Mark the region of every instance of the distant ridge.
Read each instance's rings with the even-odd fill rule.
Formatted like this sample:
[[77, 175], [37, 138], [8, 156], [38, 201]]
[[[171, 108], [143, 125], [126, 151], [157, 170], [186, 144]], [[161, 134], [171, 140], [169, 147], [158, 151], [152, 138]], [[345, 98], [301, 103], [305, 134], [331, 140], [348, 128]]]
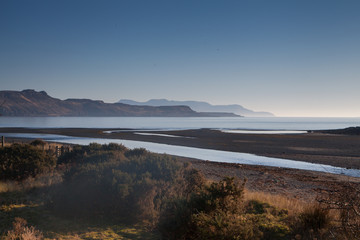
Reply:
[[248, 117], [274, 117], [274, 114], [267, 112], [257, 112], [247, 109], [240, 105], [235, 104], [229, 105], [212, 105], [206, 102], [196, 101], [176, 101], [164, 99], [152, 99], [146, 102], [139, 102], [127, 99], [123, 99], [118, 102], [131, 105], [144, 106], [170, 106], [183, 105], [188, 106], [195, 111], [200, 112], [225, 112], [232, 113], [243, 116]]
[[137, 106], [120, 103], [105, 103], [101, 100], [81, 99], [73, 99], [61, 100], [50, 96], [44, 91], [39, 92], [31, 89], [20, 91], [0, 91], [0, 116], [83, 116], [95, 116], [99, 117], [104, 116], [144, 117], [213, 117], [238, 116], [231, 113], [201, 113], [194, 111], [189, 106], [162, 106], [158, 107], [152, 106]]
[[350, 127], [342, 129], [325, 130], [309, 131], [312, 132], [321, 133], [332, 134], [349, 135], [360, 135], [360, 126], [356, 126], [358, 127]]

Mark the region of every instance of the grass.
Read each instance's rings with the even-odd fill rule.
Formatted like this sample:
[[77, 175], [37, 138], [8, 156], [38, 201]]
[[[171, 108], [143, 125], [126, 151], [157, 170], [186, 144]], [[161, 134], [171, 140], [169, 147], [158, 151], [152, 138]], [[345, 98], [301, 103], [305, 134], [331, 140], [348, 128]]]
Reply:
[[[153, 233], [148, 232], [140, 226], [130, 226], [112, 225], [114, 226], [92, 227], [85, 227], [80, 230], [69, 232], [47, 232], [45, 239], [79, 239], [98, 240], [105, 239], [103, 240], [122, 239], [126, 240], [129, 239], [137, 239], [152, 240], [159, 239], [159, 236]], [[80, 222], [79, 226], [80, 228], [82, 224]]]
[[19, 191], [26, 191], [32, 189], [45, 187], [50, 186], [54, 184], [60, 183], [62, 181], [62, 177], [61, 172], [53, 171], [55, 172], [40, 175], [34, 178], [29, 178], [24, 181], [20, 182], [14, 181], [8, 180], [10, 181], [0, 181], [0, 193], [12, 192]]
[[255, 191], [251, 191], [247, 189], [246, 189], [244, 194], [245, 200], [246, 201], [252, 200], [256, 200], [261, 202], [265, 202], [279, 209], [285, 209], [287, 210], [289, 215], [297, 215], [302, 212], [310, 205], [314, 204], [314, 202], [304, 202], [294, 198], [290, 198], [282, 195], [269, 194], [269, 193]]
[[18, 187], [18, 184], [14, 181], [9, 181], [5, 182], [0, 182], [0, 193], [11, 191], [15, 191]]
[[51, 175], [25, 181], [21, 183], [17, 183], [12, 181], [0, 182], [0, 236], [10, 230], [16, 217], [24, 219], [28, 222], [28, 227], [33, 226], [42, 232], [45, 239], [87, 239], [91, 240], [102, 239], [136, 239], [153, 240], [160, 238], [158, 233], [148, 231], [144, 226], [138, 225], [131, 226], [121, 225], [117, 225], [113, 223], [101, 222], [92, 222], [82, 219], [68, 219], [59, 217], [52, 214], [45, 206], [46, 196], [41, 189], [58, 181], [59, 174], [51, 174]]

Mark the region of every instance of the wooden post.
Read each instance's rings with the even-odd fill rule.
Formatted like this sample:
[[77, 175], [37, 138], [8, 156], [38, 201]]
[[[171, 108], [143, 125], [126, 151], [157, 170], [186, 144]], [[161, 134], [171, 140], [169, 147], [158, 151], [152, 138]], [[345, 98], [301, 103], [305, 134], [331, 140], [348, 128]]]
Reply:
[[2, 145], [3, 148], [5, 144], [5, 137], [3, 135], [1, 139]]

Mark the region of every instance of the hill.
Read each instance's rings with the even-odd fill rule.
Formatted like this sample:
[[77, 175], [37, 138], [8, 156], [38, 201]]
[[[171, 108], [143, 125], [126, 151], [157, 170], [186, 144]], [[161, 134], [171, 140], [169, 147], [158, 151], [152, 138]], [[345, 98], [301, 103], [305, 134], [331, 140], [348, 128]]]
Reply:
[[196, 101], [175, 101], [164, 99], [152, 99], [146, 102], [139, 102], [127, 99], [123, 99], [118, 102], [131, 105], [152, 106], [170, 106], [183, 105], [188, 106], [195, 111], [202, 112], [225, 112], [232, 113], [243, 116], [248, 117], [274, 117], [273, 113], [265, 112], [258, 112], [247, 109], [240, 105], [235, 104], [229, 105], [212, 105], [206, 102]]
[[0, 114], [4, 116], [87, 116], [113, 116], [136, 117], [213, 117], [236, 116], [235, 114], [229, 113], [201, 113], [194, 111], [189, 106], [162, 106], [158, 107], [152, 106], [137, 106], [120, 103], [106, 103], [100, 100], [82, 99], [71, 99], [61, 100], [50, 96], [44, 91], [39, 92], [29, 89], [28, 90], [18, 91], [0, 91], [0, 101], [2, 104], [0, 110]]
[[360, 126], [356, 126], [358, 127], [352, 127], [341, 129], [325, 130], [311, 131], [314, 132], [319, 133], [332, 134], [349, 135], [360, 135]]

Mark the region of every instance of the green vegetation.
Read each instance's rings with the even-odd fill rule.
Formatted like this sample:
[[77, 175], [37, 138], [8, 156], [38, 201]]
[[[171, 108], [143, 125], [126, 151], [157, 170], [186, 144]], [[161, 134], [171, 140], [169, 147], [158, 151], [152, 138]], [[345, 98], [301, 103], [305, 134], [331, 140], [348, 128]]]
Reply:
[[[151, 153], [143, 149], [128, 149], [121, 145], [113, 144], [104, 145], [92, 144], [85, 146], [74, 146], [70, 152], [64, 152], [57, 160], [52, 152], [44, 150], [44, 142], [36, 141], [29, 145], [14, 145], [1, 149], [1, 175], [2, 181], [0, 185], [0, 233], [3, 239], [186, 239], [245, 239], [331, 239], [331, 236], [341, 236], [346, 239], [358, 239], [359, 215], [359, 192], [352, 189], [339, 214], [331, 214], [330, 210], [333, 197], [322, 201], [322, 205], [312, 206], [299, 213], [288, 209], [278, 208], [261, 199], [245, 198], [245, 181], [227, 177], [218, 182], [208, 182], [200, 172], [170, 156]], [[336, 202], [342, 204], [341, 199], [337, 197]]]
[[[127, 223], [146, 222], [150, 225], [156, 222], [161, 208], [164, 202], [180, 191], [184, 184], [184, 180], [183, 176], [188, 170], [169, 156], [154, 154], [148, 152], [141, 149], [128, 150], [120, 146], [116, 149], [114, 144], [113, 146], [93, 144], [83, 149], [77, 149], [69, 154], [65, 154], [61, 159], [61, 163], [72, 163], [74, 166], [64, 174], [64, 181], [61, 185], [54, 187], [50, 204], [53, 210], [61, 215], [81, 217], [96, 217], [97, 220], [102, 219], [113, 219], [118, 221]], [[84, 154], [79, 158], [81, 151]]]
[[0, 148], [0, 180], [21, 180], [25, 179], [29, 177], [34, 177], [39, 174], [53, 170], [56, 164], [56, 160], [54, 156], [32, 145], [22, 144], [14, 144], [9, 147]]
[[160, 229], [163, 235], [168, 239], [253, 239], [288, 239], [290, 236], [290, 229], [286, 224], [287, 212], [283, 210], [278, 210], [272, 207], [268, 204], [255, 201], [244, 202], [243, 198], [245, 181], [241, 183], [237, 183], [234, 178], [225, 178], [224, 180], [203, 186], [198, 192], [193, 192], [188, 198], [176, 199], [168, 205], [167, 209], [163, 214], [160, 224]]

